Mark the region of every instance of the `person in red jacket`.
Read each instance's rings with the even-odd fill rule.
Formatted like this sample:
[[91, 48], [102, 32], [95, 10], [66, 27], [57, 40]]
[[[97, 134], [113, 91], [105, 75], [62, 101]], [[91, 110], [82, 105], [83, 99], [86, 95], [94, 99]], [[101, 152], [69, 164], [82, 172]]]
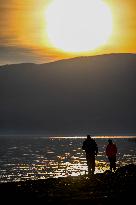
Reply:
[[116, 159], [117, 149], [116, 144], [113, 143], [111, 139], [108, 140], [109, 143], [106, 148], [106, 154], [108, 157], [110, 164], [110, 169], [111, 173], [113, 168], [114, 172], [115, 172], [116, 168]]

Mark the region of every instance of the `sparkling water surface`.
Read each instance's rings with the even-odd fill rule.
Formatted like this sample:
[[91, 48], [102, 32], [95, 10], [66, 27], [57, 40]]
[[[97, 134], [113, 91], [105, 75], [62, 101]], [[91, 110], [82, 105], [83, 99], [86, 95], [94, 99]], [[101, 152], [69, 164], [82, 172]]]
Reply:
[[[86, 162], [85, 153], [82, 149], [82, 144], [86, 137], [56, 137], [34, 136], [0, 136], [0, 183], [7, 182], [18, 181], [22, 181], [32, 179], [32, 180], [41, 179], [45, 179], [51, 177], [55, 178], [60, 177], [75, 176], [87, 174], [87, 166]], [[136, 137], [126, 136], [119, 136], [113, 137], [105, 136], [97, 137], [94, 137], [97, 144], [99, 152], [96, 158], [96, 168], [95, 173], [103, 172], [109, 168], [109, 162], [105, 154], [105, 150], [108, 143], [108, 139], [112, 138], [114, 143], [116, 143], [118, 149], [117, 158], [117, 167], [123, 166], [131, 163], [136, 164]]]

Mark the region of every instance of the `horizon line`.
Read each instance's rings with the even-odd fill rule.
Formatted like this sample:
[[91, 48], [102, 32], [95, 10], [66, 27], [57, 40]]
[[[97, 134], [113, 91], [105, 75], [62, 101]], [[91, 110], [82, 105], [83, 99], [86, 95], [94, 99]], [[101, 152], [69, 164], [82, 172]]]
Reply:
[[28, 62], [30, 61], [26, 62], [15, 63], [7, 64], [0, 64], [0, 67], [8, 66], [13, 65], [23, 65], [28, 64], [41, 65], [53, 63], [58, 62], [70, 60], [80, 58], [88, 58], [99, 57], [103, 56], [118, 55], [136, 55], [136, 52], [131, 52], [133, 53], [127, 52], [113, 52], [111, 53], [98, 54], [92, 55], [84, 55], [71, 57], [65, 58], [54, 60], [53, 60], [46, 62], [42, 63]]

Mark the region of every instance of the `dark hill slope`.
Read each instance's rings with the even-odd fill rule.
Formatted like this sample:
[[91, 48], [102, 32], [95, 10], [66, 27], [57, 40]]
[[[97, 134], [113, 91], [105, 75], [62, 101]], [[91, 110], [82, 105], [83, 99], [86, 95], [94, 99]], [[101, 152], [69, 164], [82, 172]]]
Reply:
[[0, 67], [0, 94], [1, 98], [0, 103], [0, 129], [2, 132], [15, 130], [19, 132], [37, 132], [66, 133], [77, 133], [88, 132], [93, 130], [97, 131], [120, 132], [136, 132], [136, 82], [135, 78], [136, 74], [136, 54], [112, 54], [110, 55], [104, 55], [100, 56], [76, 58], [38, 65], [34, 64], [24, 64], [6, 65]]

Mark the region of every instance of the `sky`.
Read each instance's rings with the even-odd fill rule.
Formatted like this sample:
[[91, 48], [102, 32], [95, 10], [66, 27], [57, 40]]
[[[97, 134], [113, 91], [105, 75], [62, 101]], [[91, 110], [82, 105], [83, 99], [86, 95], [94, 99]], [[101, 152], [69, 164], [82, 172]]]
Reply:
[[[47, 32], [47, 25], [45, 13], [46, 13], [48, 7], [53, 0], [20, 0], [22, 1], [14, 0], [0, 0], [0, 65], [27, 62], [40, 63], [44, 63], [54, 61], [59, 59], [70, 58], [75, 56], [86, 55], [90, 56], [93, 55], [109, 53], [136, 53], [136, 11], [135, 13], [136, 5], [136, 0], [104, 0], [110, 9], [112, 14], [113, 26], [112, 33], [110, 37], [104, 45], [97, 48], [86, 53], [70, 53], [64, 52], [56, 48], [50, 44], [48, 39]], [[96, 19], [93, 20], [96, 21]]]

